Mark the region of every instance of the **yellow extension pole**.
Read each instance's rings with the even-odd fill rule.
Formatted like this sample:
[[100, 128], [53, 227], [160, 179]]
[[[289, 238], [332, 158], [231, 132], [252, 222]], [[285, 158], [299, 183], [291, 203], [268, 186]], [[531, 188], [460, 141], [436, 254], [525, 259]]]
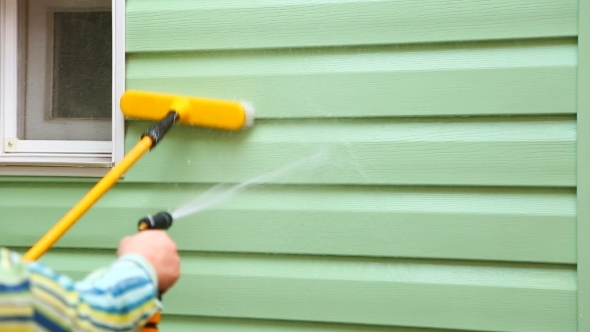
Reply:
[[[240, 103], [183, 96], [179, 96], [142, 91], [128, 91], [121, 97], [121, 109], [126, 116], [134, 118], [161, 121], [147, 130], [142, 137], [139, 143], [111, 170], [23, 256], [24, 261], [30, 262], [38, 259], [74, 225], [86, 211], [90, 209], [147, 151], [155, 147], [172, 125], [176, 122], [199, 126], [230, 130], [237, 130], [252, 123], [254, 111], [250, 105]], [[141, 330], [143, 332], [157, 332], [162, 313], [158, 312], [152, 316]], [[203, 112], [204, 108], [210, 112]]]
[[157, 93], [144, 91], [129, 90], [124, 93], [121, 99], [120, 105], [123, 112], [127, 117], [160, 121], [148, 130], [137, 145], [112, 169], [22, 257], [26, 262], [35, 261], [47, 251], [70, 227], [118, 181], [121, 176], [149, 150], [154, 147], [175, 122], [183, 123], [191, 125], [231, 130], [236, 130], [251, 124], [254, 115], [252, 107], [243, 103]]
[[108, 191], [121, 177], [126, 172], [152, 147], [153, 143], [152, 137], [144, 136], [128, 154], [112, 169], [63, 217], [32, 247], [28, 251], [23, 257], [26, 262], [35, 261], [47, 251], [60, 237], [64, 235], [67, 230], [72, 227], [79, 218]]

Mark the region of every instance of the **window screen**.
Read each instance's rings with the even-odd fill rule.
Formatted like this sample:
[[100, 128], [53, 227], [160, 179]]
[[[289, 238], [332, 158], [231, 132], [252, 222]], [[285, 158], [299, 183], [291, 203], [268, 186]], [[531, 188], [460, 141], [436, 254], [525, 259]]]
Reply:
[[51, 118], [70, 118], [87, 119], [100, 118], [111, 119], [112, 78], [112, 33], [111, 12], [55, 12], [54, 17], [54, 46], [52, 100]]
[[26, 41], [22, 54], [23, 63], [26, 63], [26, 73], [20, 78], [26, 87], [24, 105], [19, 113], [19, 127], [18, 138], [28, 140], [47, 140], [110, 141], [112, 137], [112, 55], [113, 57], [111, 0], [30, 0], [22, 3], [27, 19], [27, 23], [20, 34]]

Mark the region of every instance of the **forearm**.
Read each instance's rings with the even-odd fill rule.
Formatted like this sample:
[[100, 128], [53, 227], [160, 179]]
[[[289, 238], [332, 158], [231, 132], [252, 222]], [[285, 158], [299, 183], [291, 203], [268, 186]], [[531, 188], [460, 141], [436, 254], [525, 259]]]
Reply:
[[157, 292], [157, 278], [153, 269], [145, 260], [136, 256], [127, 256], [117, 260], [107, 268], [97, 271], [84, 280], [76, 283], [70, 279], [54, 272], [50, 269], [38, 263], [30, 264], [29, 269], [31, 273], [31, 290], [36, 301], [36, 308], [39, 314], [39, 320], [48, 324], [53, 323], [63, 326], [95, 331], [133, 331], [144, 324], [150, 316], [159, 309], [156, 298]]

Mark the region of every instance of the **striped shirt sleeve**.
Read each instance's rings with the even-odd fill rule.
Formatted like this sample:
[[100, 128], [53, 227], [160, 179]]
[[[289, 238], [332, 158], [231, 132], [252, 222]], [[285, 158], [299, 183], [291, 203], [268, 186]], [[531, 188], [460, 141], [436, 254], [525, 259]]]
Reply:
[[26, 267], [24, 264], [19, 264], [20, 258], [14, 253], [0, 247], [0, 331], [15, 332], [26, 332], [33, 331], [33, 315], [34, 311], [32, 298], [30, 295], [30, 284]]
[[142, 256], [128, 255], [115, 260], [110, 266], [96, 271], [83, 280], [76, 282], [64, 275], [56, 273], [48, 267], [38, 262], [26, 264], [19, 262], [15, 264], [13, 258], [12, 263], [16, 267], [26, 266], [30, 293], [34, 310], [32, 319], [38, 330], [57, 331], [135, 331], [145, 324], [150, 316], [161, 310], [161, 304], [157, 299], [157, 277], [153, 268]]

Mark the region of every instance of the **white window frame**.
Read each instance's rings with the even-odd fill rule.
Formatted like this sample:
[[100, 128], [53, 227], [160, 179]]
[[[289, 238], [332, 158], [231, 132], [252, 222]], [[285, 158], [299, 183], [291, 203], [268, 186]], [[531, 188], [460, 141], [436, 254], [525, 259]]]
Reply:
[[[17, 140], [19, 94], [18, 85], [19, 80], [18, 29], [19, 20], [17, 16], [18, 0], [0, 0], [0, 176], [11, 175], [28, 176], [102, 176], [124, 156], [124, 116], [120, 109], [119, 102], [125, 88], [125, 0], [111, 0], [113, 24], [112, 31], [112, 136], [111, 141], [28, 140]], [[75, 3], [76, 0], [60, 0], [68, 2]]]
[[[65, 139], [65, 133], [74, 134], [68, 138], [85, 136], [87, 150], [96, 153], [104, 149], [105, 142], [91, 142], [104, 137], [105, 130], [111, 132], [112, 119], [67, 119], [61, 118], [58, 122], [46, 119], [46, 114], [52, 104], [52, 87], [54, 83], [53, 77], [55, 60], [53, 56], [54, 46], [54, 27], [53, 16], [46, 13], [54, 12], [57, 7], [68, 12], [68, 8], [84, 9], [91, 11], [99, 10], [105, 4], [110, 6], [110, 0], [24, 0], [35, 5], [28, 8], [26, 34], [27, 32], [26, 89], [26, 110], [24, 119], [26, 124], [25, 132], [37, 134], [38, 139], [46, 140], [51, 139], [56, 140]], [[65, 145], [70, 147], [60, 150], [76, 151], [76, 145], [72, 146], [66, 140]], [[7, 131], [6, 137], [17, 137], [11, 133]], [[46, 53], [48, 57], [37, 56]], [[69, 127], [68, 131], [61, 130], [65, 127]], [[35, 139], [33, 136], [27, 139]]]

